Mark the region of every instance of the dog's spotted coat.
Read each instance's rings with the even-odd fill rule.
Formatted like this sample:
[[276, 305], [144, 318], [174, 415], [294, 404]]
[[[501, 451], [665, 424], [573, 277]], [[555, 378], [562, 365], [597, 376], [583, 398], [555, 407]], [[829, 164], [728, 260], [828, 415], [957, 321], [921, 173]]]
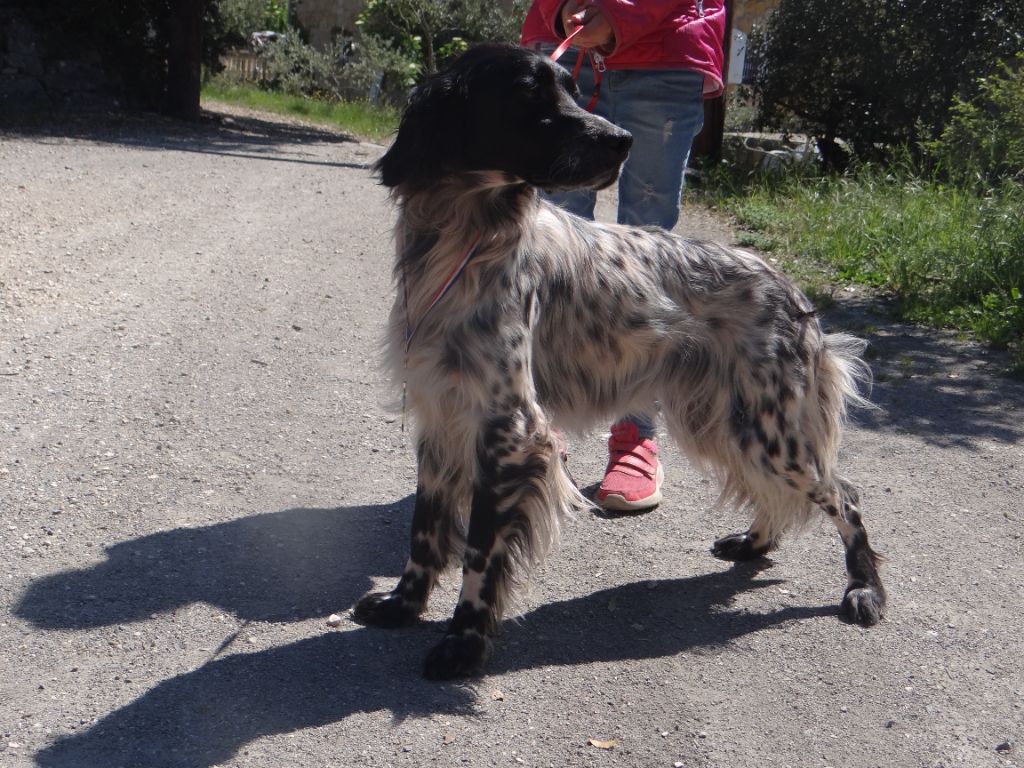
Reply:
[[[783, 533], [821, 509], [834, 521], [844, 544], [849, 582], [840, 610], [848, 619], [868, 626], [879, 621], [886, 599], [852, 485], [837, 473], [836, 460], [848, 402], [861, 402], [856, 383], [868, 374], [858, 355], [863, 343], [845, 334], [824, 334], [808, 300], [783, 275], [749, 252], [684, 239], [658, 229], [596, 224], [571, 215], [542, 200], [536, 189], [602, 186], [613, 182], [631, 143], [628, 134], [576, 107], [566, 73], [538, 55], [511, 47], [486, 46], [472, 50], [413, 95], [394, 144], [377, 166], [398, 205], [396, 280], [400, 286], [389, 329], [389, 362], [396, 381], [406, 381], [417, 437], [418, 480], [409, 560], [395, 590], [367, 595], [355, 607], [357, 619], [386, 627], [409, 624], [421, 614], [440, 572], [461, 556], [464, 584], [448, 632], [426, 660], [426, 676], [445, 679], [480, 671], [512, 588], [556, 540], [562, 515], [590, 506], [574, 486], [559, 456], [553, 428], [583, 431], [627, 412], [647, 411], [658, 401], [669, 432], [689, 458], [721, 480], [722, 500], [751, 510], [751, 528], [715, 541], [713, 554], [728, 561], [756, 558], [774, 549]], [[461, 278], [432, 310], [433, 294], [475, 242], [478, 248]], [[414, 325], [417, 333], [407, 349], [406, 333]]]

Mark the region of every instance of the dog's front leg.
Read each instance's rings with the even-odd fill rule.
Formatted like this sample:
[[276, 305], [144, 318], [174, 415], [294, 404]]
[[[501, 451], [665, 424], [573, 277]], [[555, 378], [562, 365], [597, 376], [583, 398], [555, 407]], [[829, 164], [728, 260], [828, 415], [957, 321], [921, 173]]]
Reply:
[[441, 572], [446, 568], [459, 536], [456, 523], [457, 494], [461, 484], [458, 480], [442, 475], [440, 452], [443, 446], [433, 445], [424, 438], [419, 444], [417, 452], [418, 478], [411, 532], [410, 553], [398, 584], [392, 591], [366, 594], [355, 606], [354, 618], [363, 623], [391, 628], [409, 625], [425, 610], [429, 596]]
[[473, 488], [470, 520], [463, 565], [463, 582], [458, 604], [443, 641], [426, 657], [424, 676], [433, 679], [447, 679], [475, 674], [481, 670], [490, 650], [490, 637], [497, 630], [510, 586], [511, 567], [515, 562], [531, 562], [536, 555], [537, 544], [551, 528], [554, 509], [547, 491], [556, 446], [541, 418], [524, 405], [503, 416], [494, 416], [485, 423], [477, 448], [477, 472]]

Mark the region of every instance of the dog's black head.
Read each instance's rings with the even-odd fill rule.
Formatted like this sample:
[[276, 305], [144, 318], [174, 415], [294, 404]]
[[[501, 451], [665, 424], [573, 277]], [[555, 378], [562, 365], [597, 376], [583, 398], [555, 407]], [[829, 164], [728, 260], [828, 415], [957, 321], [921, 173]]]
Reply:
[[631, 134], [580, 108], [574, 100], [575, 84], [567, 72], [541, 55], [515, 46], [481, 45], [466, 52], [448, 69], [415, 90], [402, 118], [396, 140], [377, 165], [384, 186], [422, 189], [432, 186], [445, 176], [472, 171], [498, 171], [547, 190], [607, 186], [615, 180], [632, 142]]

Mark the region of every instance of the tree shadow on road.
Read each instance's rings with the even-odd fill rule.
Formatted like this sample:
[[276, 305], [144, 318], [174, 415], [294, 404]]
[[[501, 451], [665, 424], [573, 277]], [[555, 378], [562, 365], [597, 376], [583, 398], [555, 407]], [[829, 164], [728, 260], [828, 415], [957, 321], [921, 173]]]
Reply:
[[856, 424], [869, 429], [881, 430], [890, 429], [915, 435], [934, 445], [979, 450], [979, 439], [1011, 444], [1024, 440], [1024, 383], [1006, 377], [1003, 372], [1010, 362], [1008, 356], [959, 338], [952, 332], [932, 329], [894, 321], [887, 307], [874, 302], [844, 301], [826, 313], [824, 323], [828, 331], [846, 329], [869, 342], [868, 359], [875, 379], [870, 397], [879, 410], [858, 410], [852, 414]]
[[42, 142], [71, 139], [107, 144], [116, 144], [143, 150], [176, 151], [279, 162], [369, 170], [373, 164], [371, 158], [364, 162], [325, 160], [322, 153], [315, 155], [308, 150], [317, 145], [354, 145], [358, 140], [339, 131], [307, 124], [276, 120], [271, 117], [225, 115], [204, 110], [202, 119], [196, 123], [178, 121], [155, 114], [127, 113], [112, 115], [71, 115], [61, 120], [32, 121], [4, 128], [3, 133], [37, 140]]
[[[396, 720], [441, 713], [471, 715], [478, 710], [473, 684], [433, 684], [419, 677], [420, 662], [444, 629], [440, 622], [423, 622], [407, 630], [391, 631], [353, 625], [265, 651], [218, 656], [197, 669], [162, 682], [126, 706], [107, 715], [86, 731], [62, 738], [36, 755], [37, 764], [50, 768], [115, 768], [119, 766], [213, 766], [227, 761], [248, 743], [264, 736], [328, 724], [361, 712], [390, 711]], [[379, 537], [379, 527], [399, 514], [407, 527], [412, 497], [388, 505], [330, 510], [293, 510], [192, 530], [172, 531], [114, 545], [105, 564], [44, 578], [28, 590], [15, 612], [40, 627], [67, 630], [127, 621], [201, 599], [255, 620], [296, 620], [320, 614], [324, 599], [350, 604], [369, 587], [368, 573], [401, 571], [392, 536]], [[720, 647], [739, 637], [788, 622], [835, 614], [835, 607], [792, 607], [757, 615], [729, 607], [738, 594], [780, 583], [760, 576], [759, 568], [746, 566], [689, 578], [633, 583], [541, 606], [515, 621], [506, 622], [490, 672], [666, 657]], [[94, 599], [76, 609], [67, 594], [91, 589]], [[253, 588], [270, 567], [269, 581]]]

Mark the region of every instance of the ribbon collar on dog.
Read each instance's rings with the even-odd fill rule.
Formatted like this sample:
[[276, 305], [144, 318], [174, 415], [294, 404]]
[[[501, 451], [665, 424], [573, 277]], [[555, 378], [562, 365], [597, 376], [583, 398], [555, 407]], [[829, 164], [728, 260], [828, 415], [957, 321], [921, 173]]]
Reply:
[[477, 237], [472, 243], [460, 262], [456, 265], [447, 278], [437, 291], [429, 304], [415, 325], [411, 324], [410, 320], [408, 300], [408, 289], [403, 275], [403, 288], [406, 317], [406, 353], [408, 354], [414, 335], [426, 317], [458, 280], [469, 263], [478, 252], [482, 237]]
[[[478, 253], [482, 239], [479, 235], [471, 244], [459, 263], [457, 263], [446, 279], [436, 292], [433, 298], [416, 323], [412, 324], [410, 320], [407, 281], [404, 273], [402, 281], [406, 318], [405, 341], [405, 368], [408, 369], [408, 360], [413, 338], [427, 316], [431, 311], [442, 299], [463, 274], [468, 264]], [[405, 432], [405, 423], [407, 380], [403, 379], [401, 408], [402, 412], [401, 431]]]

